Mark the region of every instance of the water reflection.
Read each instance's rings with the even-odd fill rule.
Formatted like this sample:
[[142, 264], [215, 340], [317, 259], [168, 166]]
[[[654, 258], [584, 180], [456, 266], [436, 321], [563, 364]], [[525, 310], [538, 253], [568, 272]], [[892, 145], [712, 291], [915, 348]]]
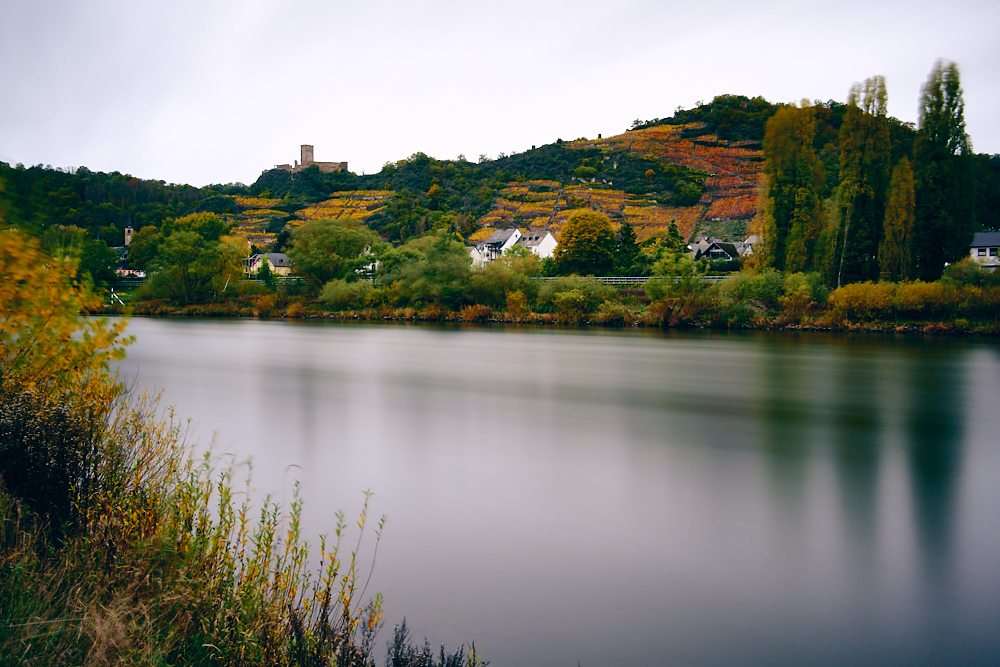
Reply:
[[906, 428], [915, 513], [927, 582], [942, 582], [946, 580], [951, 551], [958, 478], [961, 466], [966, 380], [962, 375], [962, 367], [946, 352], [934, 350], [922, 355], [913, 354], [909, 368], [909, 400], [907, 408]]
[[839, 488], [840, 501], [843, 509], [845, 531], [855, 562], [854, 573], [861, 578], [860, 584], [873, 585], [878, 540], [877, 527], [879, 467], [885, 431], [883, 396], [892, 394], [891, 389], [883, 385], [885, 373], [878, 356], [868, 347], [854, 348], [848, 343], [840, 345], [841, 361], [832, 378], [834, 383], [832, 394], [833, 407], [830, 420]]
[[816, 406], [809, 403], [811, 388], [822, 372], [817, 359], [807, 354], [789, 355], [782, 347], [780, 339], [768, 335], [764, 348], [763, 367], [757, 389], [761, 394], [761, 408], [757, 423], [768, 468], [769, 485], [773, 496], [772, 506], [784, 541], [791, 548], [800, 548], [800, 540], [807, 534], [802, 530], [806, 521], [805, 502], [810, 447], [815, 446]]
[[989, 344], [812, 335], [568, 331], [138, 320], [128, 368], [167, 386], [167, 399], [209, 429], [218, 429], [226, 448], [257, 458], [261, 490], [282, 489], [293, 475], [303, 481], [309, 533], [323, 532], [332, 509], [352, 506], [361, 488], [373, 487], [377, 507], [391, 518], [373, 586], [387, 593], [390, 623], [406, 615], [418, 634], [453, 645], [474, 638], [495, 664], [831, 664], [977, 662], [1000, 649], [988, 619], [1000, 617], [1000, 537], [994, 527], [1000, 457], [995, 446], [1000, 360]]

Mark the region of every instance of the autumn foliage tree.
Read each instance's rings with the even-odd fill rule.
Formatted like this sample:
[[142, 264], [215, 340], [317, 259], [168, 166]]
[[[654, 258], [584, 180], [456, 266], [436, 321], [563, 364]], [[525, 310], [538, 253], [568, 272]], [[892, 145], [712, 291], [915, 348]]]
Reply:
[[915, 196], [913, 172], [908, 159], [904, 157], [894, 168], [889, 188], [888, 199], [884, 222], [884, 234], [879, 250], [880, 278], [884, 280], [901, 281], [914, 279], [913, 249]]
[[77, 315], [101, 307], [101, 298], [93, 293], [87, 284], [75, 283], [77, 271], [76, 261], [50, 257], [42, 252], [35, 241], [11, 230], [0, 231], [0, 385], [5, 391], [15, 386], [20, 390], [58, 394], [79, 394], [87, 383], [101, 376], [111, 362], [125, 355], [120, 343], [125, 321], [110, 323], [104, 319], [83, 319]]
[[581, 275], [605, 275], [614, 267], [616, 243], [614, 231], [606, 215], [590, 210], [580, 209], [571, 214], [559, 238], [554, 257], [557, 271], [564, 275], [576, 274]]
[[122, 386], [108, 373], [111, 361], [124, 357], [122, 332], [126, 323], [78, 316], [101, 306], [101, 298], [92, 292], [87, 281], [76, 282], [77, 260], [45, 255], [34, 241], [13, 230], [0, 231], [0, 491], [13, 493], [56, 531], [79, 519], [80, 509], [97, 482], [95, 470], [98, 459], [100, 426], [108, 416], [112, 402], [122, 393]]
[[221, 297], [231, 285], [243, 276], [243, 260], [250, 249], [242, 237], [228, 236], [232, 224], [223, 222], [215, 213], [196, 213], [173, 220], [167, 220], [159, 231], [143, 238], [141, 245], [144, 255], [151, 255], [145, 263], [152, 275], [141, 294], [146, 297], [163, 298], [182, 304], [200, 303]]
[[837, 285], [875, 279], [879, 274], [878, 254], [886, 208], [886, 199], [891, 169], [891, 149], [889, 125], [886, 112], [887, 96], [884, 77], [876, 76], [865, 81], [864, 86], [854, 84], [849, 95], [847, 110], [840, 131], [840, 157], [839, 226], [835, 244], [835, 264], [837, 272]]
[[813, 266], [817, 240], [822, 228], [822, 212], [819, 194], [824, 182], [824, 172], [813, 147], [815, 131], [815, 116], [813, 108], [805, 100], [800, 108], [791, 106], [780, 108], [767, 123], [764, 140], [766, 195], [764, 215], [765, 264], [777, 269], [795, 272], [811, 270]]

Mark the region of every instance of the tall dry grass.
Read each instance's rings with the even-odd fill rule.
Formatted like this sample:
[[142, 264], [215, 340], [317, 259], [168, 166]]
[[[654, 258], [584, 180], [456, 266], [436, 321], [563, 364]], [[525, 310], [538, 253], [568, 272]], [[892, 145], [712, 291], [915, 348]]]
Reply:
[[[65, 449], [86, 445], [93, 454], [81, 457], [90, 483], [85, 491], [72, 479], [66, 493], [74, 511], [68, 516], [47, 513], [35, 498], [10, 493], [11, 481], [39, 462], [21, 461], [21, 470], [6, 464], [3, 470], [4, 491], [0, 493], [0, 591], [0, 655], [15, 659], [13, 664], [150, 665], [179, 664], [251, 665], [372, 665], [372, 641], [381, 622], [381, 596], [364, 597], [383, 523], [374, 528], [374, 546], [366, 544], [365, 532], [371, 532], [367, 493], [356, 523], [357, 535], [349, 545], [346, 517], [340, 512], [332, 539], [320, 538], [318, 548], [309, 547], [300, 533], [302, 503], [297, 491], [287, 512], [267, 498], [255, 508], [246, 484], [241, 490], [232, 483], [236, 467], [217, 468], [210, 456], [195, 460], [184, 437], [185, 427], [171, 413], [157, 417], [156, 402], [144, 396], [133, 400], [125, 395], [117, 400], [107, 420], [55, 443]], [[38, 432], [23, 429], [32, 417], [15, 398], [6, 394], [0, 402], [0, 434], [5, 455]]]

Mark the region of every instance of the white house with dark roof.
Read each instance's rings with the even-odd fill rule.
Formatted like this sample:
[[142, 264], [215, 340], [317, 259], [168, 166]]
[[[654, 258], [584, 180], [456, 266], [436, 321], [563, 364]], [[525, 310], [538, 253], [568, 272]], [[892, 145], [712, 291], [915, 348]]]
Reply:
[[736, 260], [740, 255], [740, 249], [736, 243], [722, 241], [709, 237], [697, 239], [697, 242], [688, 246], [689, 250], [693, 253], [695, 260], [704, 257], [710, 260]]
[[548, 231], [534, 232], [530, 231], [520, 236], [516, 243], [527, 248], [534, 254], [541, 259], [552, 257], [557, 244], [555, 237]]
[[971, 258], [986, 268], [994, 270], [1000, 265], [1000, 231], [985, 231], [975, 233], [970, 252]]
[[469, 247], [469, 251], [474, 266], [481, 266], [496, 259], [509, 249], [514, 246], [521, 237], [521, 233], [516, 227], [503, 230], [498, 230], [485, 240]]

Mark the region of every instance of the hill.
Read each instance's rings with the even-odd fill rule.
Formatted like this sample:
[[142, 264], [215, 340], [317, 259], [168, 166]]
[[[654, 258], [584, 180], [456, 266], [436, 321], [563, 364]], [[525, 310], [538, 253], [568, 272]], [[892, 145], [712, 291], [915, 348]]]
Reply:
[[[282, 248], [292, 228], [309, 219], [351, 216], [362, 219], [388, 241], [401, 242], [444, 226], [473, 241], [511, 224], [526, 229], [559, 231], [572, 210], [586, 207], [606, 213], [616, 226], [627, 220], [633, 225], [640, 241], [663, 232], [674, 222], [684, 236], [705, 235], [736, 241], [746, 236], [757, 210], [757, 191], [764, 160], [762, 142], [766, 122], [779, 106], [758, 97], [724, 95], [690, 110], [678, 110], [671, 118], [635, 121], [629, 130], [614, 136], [552, 143], [491, 160], [438, 160], [420, 152], [385, 166], [377, 174], [359, 175], [349, 172], [321, 173], [316, 167], [301, 171], [267, 170], [250, 186], [235, 184], [197, 188], [80, 169], [73, 173], [49, 168], [0, 165], [0, 182], [5, 188], [1, 205], [6, 221], [40, 235], [50, 227], [75, 226], [110, 245], [122, 245], [125, 225], [132, 224], [136, 230], [196, 211], [215, 211], [259, 249]], [[846, 105], [831, 101], [816, 104], [817, 128], [815, 148], [827, 174], [827, 197], [836, 186], [839, 167], [838, 136]], [[1000, 156], [978, 156], [978, 226], [1000, 227]], [[893, 120], [894, 154], [909, 154], [914, 134], [912, 126]]]
[[[362, 218], [390, 241], [402, 241], [447, 224], [471, 240], [490, 234], [493, 229], [514, 225], [526, 229], [559, 231], [573, 209], [590, 208], [606, 213], [617, 226], [626, 220], [634, 226], [640, 241], [665, 231], [674, 222], [686, 237], [702, 227], [715, 236], [743, 239], [756, 210], [756, 190], [763, 163], [761, 148], [764, 123], [776, 107], [759, 98], [724, 96], [689, 112], [679, 113], [670, 119], [639, 122], [622, 134], [606, 138], [561, 140], [520, 153], [480, 162], [437, 160], [420, 153], [386, 166], [377, 174], [362, 176], [344, 173], [323, 174], [313, 168], [296, 174], [280, 170], [265, 171], [251, 189], [258, 203], [243, 206], [233, 221], [258, 246], [278, 241], [280, 232], [311, 218], [350, 215]], [[261, 217], [260, 210], [270, 210], [270, 218]]]

